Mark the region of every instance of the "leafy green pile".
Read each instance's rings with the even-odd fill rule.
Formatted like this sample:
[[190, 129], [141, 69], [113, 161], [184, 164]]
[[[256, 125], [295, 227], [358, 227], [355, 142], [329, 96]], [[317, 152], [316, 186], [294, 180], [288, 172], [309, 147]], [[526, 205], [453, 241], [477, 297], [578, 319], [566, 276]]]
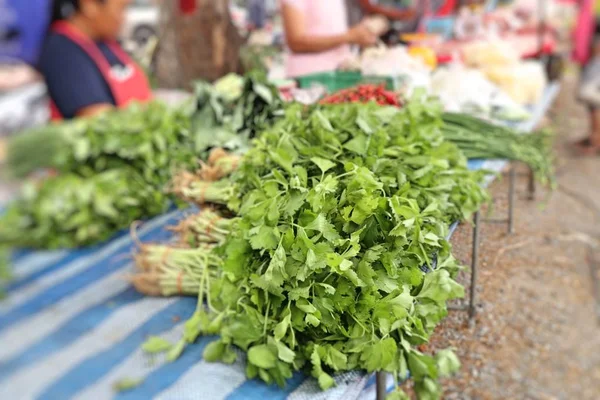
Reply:
[[[459, 267], [445, 238], [451, 222], [468, 218], [488, 197], [480, 185], [482, 173], [468, 171], [465, 158], [455, 145], [444, 141], [440, 131], [440, 108], [416, 98], [402, 110], [366, 105], [340, 105], [307, 112], [301, 107], [288, 108], [285, 120], [260, 136], [234, 176], [235, 188], [228, 205], [239, 217], [236, 228], [217, 251], [223, 259], [223, 280], [210, 279], [208, 267], [199, 278], [199, 308], [186, 325], [183, 339], [170, 350], [170, 359], [201, 334], [220, 334], [220, 339], [207, 347], [204, 356], [207, 361], [235, 361], [234, 345], [248, 353], [246, 375], [283, 386], [294, 370], [309, 370], [324, 390], [334, 385], [333, 373], [352, 370], [387, 371], [404, 380], [409, 370], [420, 398], [440, 398], [439, 377], [451, 373], [460, 363], [449, 350], [430, 357], [415, 348], [426, 342], [439, 321], [447, 314], [446, 301], [463, 296], [463, 289], [453, 278]], [[405, 398], [400, 388], [392, 397]]]
[[450, 113], [444, 113], [443, 118], [444, 123], [442, 131], [445, 139], [457, 145], [469, 159], [504, 159], [520, 161], [528, 165], [534, 172], [539, 180], [544, 184], [548, 184], [553, 188], [555, 184], [553, 145], [552, 134], [548, 131], [541, 131], [530, 134], [524, 134], [506, 126], [497, 125], [466, 114]]
[[[29, 136], [25, 134], [10, 151], [14, 160], [26, 159], [20, 153], [35, 146], [35, 141], [50, 140], [61, 145], [52, 145], [56, 150], [51, 157], [44, 157], [44, 165], [32, 165], [27, 168], [18, 162], [8, 164], [19, 174], [33, 172], [27, 169], [45, 167], [55, 169], [60, 175], [43, 181], [39, 186], [28, 185], [20, 200], [12, 204], [4, 215], [0, 217], [0, 242], [15, 247], [49, 248], [74, 247], [96, 243], [105, 240], [137, 219], [150, 217], [165, 211], [171, 202], [163, 190], [175, 171], [196, 167], [197, 159], [189, 116], [182, 110], [172, 110], [160, 103], [152, 103], [145, 106], [135, 105], [124, 110], [110, 112], [91, 119], [63, 123], [59, 132], [54, 125], [46, 132], [39, 130]], [[56, 137], [44, 136], [50, 133]]]
[[20, 135], [9, 144], [7, 169], [12, 177], [23, 177], [41, 168], [51, 168], [60, 174], [49, 180], [36, 190], [30, 189], [21, 202], [16, 202], [0, 220], [0, 243], [16, 247], [53, 248], [62, 247], [75, 247], [103, 241], [135, 220], [154, 216], [164, 211], [171, 203], [172, 199], [164, 194], [166, 186], [177, 171], [197, 169], [199, 158], [206, 157], [211, 148], [228, 142], [233, 149], [246, 147], [247, 138], [274, 121], [282, 106], [275, 88], [264, 83], [254, 76], [243, 79], [243, 91], [239, 97], [231, 99], [208, 86], [198, 92], [195, 101], [178, 109], [172, 109], [159, 102], [142, 105], [133, 105], [126, 109], [106, 113], [91, 119], [74, 121], [39, 129]]
[[225, 93], [219, 88], [204, 82], [195, 83], [196, 112], [192, 119], [192, 128], [199, 140], [196, 144], [198, 148], [222, 147], [231, 150], [247, 151], [249, 144], [249, 139], [271, 126], [283, 113], [284, 104], [279, 95], [276, 87], [266, 82], [265, 76], [258, 73], [251, 73], [242, 82], [241, 93], [237, 96], [238, 90], [234, 88], [229, 89], [234, 93]]
[[[22, 177], [40, 168], [52, 168], [61, 173], [75, 173], [85, 177], [95, 173], [117, 168], [130, 167], [136, 170], [149, 181], [165, 184], [170, 179], [171, 169], [190, 164], [195, 158], [194, 137], [190, 130], [189, 111], [183, 110], [174, 110], [161, 103], [156, 102], [145, 105], [135, 104], [126, 109], [109, 112], [90, 119], [70, 121], [18, 135], [9, 143], [7, 168], [13, 176]], [[36, 149], [37, 143], [42, 143], [50, 151], [35, 164], [29, 154]]]
[[47, 179], [39, 184], [29, 184], [24, 188], [20, 200], [14, 203], [1, 218], [0, 227], [0, 237], [4, 243], [31, 248], [60, 248], [92, 244], [109, 239], [111, 235], [138, 219], [164, 212], [169, 203], [165, 194], [149, 185], [147, 181], [132, 168], [110, 170], [87, 177], [71, 174]]

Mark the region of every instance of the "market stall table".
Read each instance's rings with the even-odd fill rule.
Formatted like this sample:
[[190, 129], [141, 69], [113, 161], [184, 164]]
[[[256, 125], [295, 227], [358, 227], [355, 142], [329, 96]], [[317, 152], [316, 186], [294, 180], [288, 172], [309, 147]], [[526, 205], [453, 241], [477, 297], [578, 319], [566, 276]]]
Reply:
[[[187, 348], [176, 362], [165, 362], [162, 356], [152, 356], [144, 353], [140, 347], [149, 335], [157, 335], [173, 342], [180, 338], [184, 323], [196, 309], [196, 298], [148, 298], [136, 292], [126, 278], [134, 267], [131, 257], [137, 245], [127, 231], [103, 245], [79, 250], [47, 252], [20, 252], [14, 256], [14, 280], [8, 287], [8, 296], [0, 305], [0, 399], [65, 399], [69, 398], [92, 399], [116, 398], [121, 399], [191, 399], [200, 397], [207, 399], [359, 399], [376, 398], [375, 378], [357, 371], [336, 376], [337, 387], [322, 393], [315, 380], [297, 372], [284, 388], [268, 386], [259, 380], [246, 380], [243, 361], [229, 365], [202, 361], [202, 350], [216, 337], [203, 337]], [[164, 228], [177, 222], [186, 211], [175, 211], [145, 223], [138, 230], [138, 238], [144, 242], [168, 241], [171, 234]], [[533, 115], [538, 121], [547, 109], [557, 89], [550, 86]], [[470, 168], [482, 168], [500, 171], [507, 165], [505, 161], [471, 161]], [[138, 384], [132, 389], [117, 394], [112, 387], [125, 379]], [[537, 121], [531, 121], [529, 126], [534, 126]], [[385, 385], [392, 386], [389, 378]]]

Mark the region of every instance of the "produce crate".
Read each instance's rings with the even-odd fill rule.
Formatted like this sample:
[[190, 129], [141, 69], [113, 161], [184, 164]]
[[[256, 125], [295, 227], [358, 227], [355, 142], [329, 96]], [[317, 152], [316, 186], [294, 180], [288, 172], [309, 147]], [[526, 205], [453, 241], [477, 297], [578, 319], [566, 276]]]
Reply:
[[363, 76], [360, 72], [348, 71], [335, 71], [333, 72], [329, 72], [319, 73], [302, 76], [296, 78], [300, 88], [309, 88], [315, 85], [322, 85], [326, 87], [329, 92], [334, 92], [343, 89], [355, 86], [362, 83], [379, 84], [385, 84], [386, 88], [393, 91], [396, 87], [396, 79], [392, 77], [380, 76]]

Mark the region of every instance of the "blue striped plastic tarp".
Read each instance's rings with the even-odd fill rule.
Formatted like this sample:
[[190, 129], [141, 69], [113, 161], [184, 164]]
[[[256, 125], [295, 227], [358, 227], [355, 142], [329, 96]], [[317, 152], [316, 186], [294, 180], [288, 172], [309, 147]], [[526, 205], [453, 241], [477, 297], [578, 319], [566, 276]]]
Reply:
[[[338, 387], [321, 393], [313, 379], [297, 372], [284, 389], [254, 380], [246, 380], [242, 355], [234, 365], [210, 364], [202, 361], [202, 350], [214, 337], [202, 338], [188, 347], [177, 361], [168, 364], [161, 356], [151, 356], [141, 352], [141, 345], [149, 335], [158, 335], [174, 342], [181, 336], [183, 323], [194, 311], [197, 302], [192, 298], [159, 299], [143, 297], [131, 288], [126, 278], [132, 267], [131, 255], [136, 245], [128, 235], [120, 235], [104, 245], [82, 250], [37, 253], [22, 252], [14, 259], [16, 279], [9, 288], [10, 297], [0, 304], [0, 372], [0, 398], [23, 399], [113, 398], [124, 399], [259, 399], [294, 398], [351, 399], [360, 398], [368, 378], [357, 372], [337, 376]], [[180, 219], [181, 212], [174, 212], [147, 222], [137, 233], [142, 241], [167, 241], [170, 234], [164, 228]], [[122, 378], [142, 379], [142, 383], [133, 390], [117, 394], [111, 387]]]

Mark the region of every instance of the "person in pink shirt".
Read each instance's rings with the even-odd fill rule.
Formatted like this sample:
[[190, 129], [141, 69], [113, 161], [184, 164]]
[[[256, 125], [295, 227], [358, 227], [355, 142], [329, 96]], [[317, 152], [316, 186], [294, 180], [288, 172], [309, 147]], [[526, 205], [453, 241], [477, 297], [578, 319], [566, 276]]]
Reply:
[[344, 0], [282, 0], [282, 13], [287, 46], [290, 52], [286, 61], [286, 73], [289, 78], [315, 73], [335, 70], [342, 62], [351, 57], [350, 45], [368, 46], [377, 43], [377, 37], [364, 23], [360, 23], [351, 28], [348, 27], [346, 5]]

